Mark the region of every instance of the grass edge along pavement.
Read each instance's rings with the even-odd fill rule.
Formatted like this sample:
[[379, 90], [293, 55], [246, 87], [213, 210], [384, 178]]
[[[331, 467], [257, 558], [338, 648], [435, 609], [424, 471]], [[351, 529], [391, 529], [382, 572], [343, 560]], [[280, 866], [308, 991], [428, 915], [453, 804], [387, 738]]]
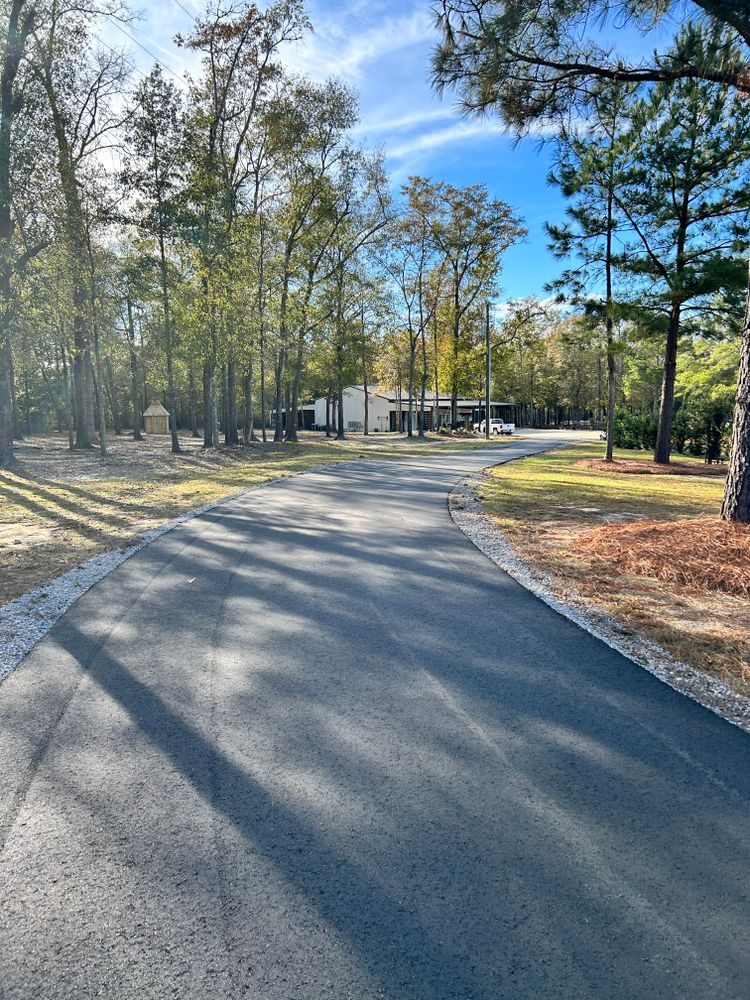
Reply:
[[[489, 469], [476, 490], [485, 511], [526, 566], [547, 579], [554, 594], [607, 616], [622, 637], [637, 636], [665, 650], [672, 658], [717, 679], [742, 696], [750, 696], [750, 528], [724, 524], [719, 518], [724, 479], [698, 461], [688, 459], [689, 468], [666, 471], [654, 468], [641, 452], [616, 451], [621, 462], [610, 469], [597, 463], [602, 448], [588, 444], [557, 449]], [[632, 464], [641, 461], [649, 474], [632, 474]], [[631, 465], [629, 471], [614, 471], [625, 466], [624, 459]]]
[[[0, 475], [0, 496], [4, 501], [0, 530], [8, 527], [7, 516], [13, 512], [8, 499], [19, 494], [28, 501], [19, 505], [25, 515], [23, 526], [33, 541], [25, 547], [6, 546], [5, 566], [0, 560], [0, 572], [5, 581], [5, 595], [12, 586], [12, 598], [0, 604], [0, 681], [9, 674], [69, 607], [88, 589], [136, 552], [172, 528], [237, 497], [278, 480], [351, 461], [411, 458], [426, 445], [439, 445], [431, 453], [438, 454], [457, 448], [475, 449], [487, 446], [485, 440], [419, 439], [391, 443], [386, 439], [369, 443], [350, 438], [345, 441], [303, 442], [295, 446], [272, 446], [252, 450], [229, 449], [203, 455], [215, 468], [182, 479], [169, 472], [152, 486], [157, 502], [150, 505], [147, 519], [135, 517], [135, 512], [143, 513], [143, 501], [134, 501], [136, 483], [115, 474], [97, 480], [86, 474], [103, 469], [94, 452], [76, 456], [70, 483], [58, 475], [54, 481], [47, 476], [32, 477], [28, 464]], [[103, 529], [76, 523], [84, 503], [91, 503], [99, 490], [99, 507], [110, 512]], [[47, 530], [58, 553], [54, 572], [43, 571], [50, 562], [38, 559], [39, 547], [50, 547]], [[42, 579], [28, 585], [23, 565], [11, 566], [20, 554]], [[197, 483], [213, 486], [206, 501], [196, 507]], [[232, 483], [240, 476], [240, 488], [228, 491], [227, 468]], [[174, 470], [183, 460], [170, 454], [167, 464]], [[11, 523], [9, 537], [21, 529], [20, 522]], [[111, 507], [125, 517], [111, 516]], [[168, 498], [163, 504], [158, 501], [165, 492]]]

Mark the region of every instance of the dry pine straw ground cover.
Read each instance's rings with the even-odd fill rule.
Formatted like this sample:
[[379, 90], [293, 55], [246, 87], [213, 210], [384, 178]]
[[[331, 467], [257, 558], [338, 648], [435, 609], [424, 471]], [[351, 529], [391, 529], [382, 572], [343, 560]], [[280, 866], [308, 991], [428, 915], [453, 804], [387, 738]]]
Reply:
[[196, 507], [281, 476], [297, 473], [322, 464], [359, 458], [403, 458], [417, 450], [484, 447], [484, 439], [459, 440], [430, 434], [423, 442], [394, 435], [354, 435], [340, 442], [323, 438], [320, 434], [303, 434], [299, 444], [267, 445], [203, 451], [200, 440], [181, 435], [182, 455], [171, 455], [169, 438], [150, 436], [140, 443], [127, 436], [108, 439], [109, 454], [102, 460], [98, 451], [70, 452], [66, 435], [53, 434], [28, 438], [17, 447], [18, 466], [11, 471], [0, 471], [0, 604], [6, 603], [101, 552], [134, 543], [145, 531]]
[[601, 447], [581, 445], [528, 459], [492, 470], [481, 490], [486, 507], [524, 559], [550, 575], [555, 590], [579, 596], [620, 621], [623, 633], [637, 632], [658, 643], [681, 660], [722, 679], [744, 694], [750, 695], [750, 528], [721, 523], [719, 515], [726, 469], [688, 460], [666, 469], [645, 459], [643, 453], [618, 451], [613, 467], [600, 461]]

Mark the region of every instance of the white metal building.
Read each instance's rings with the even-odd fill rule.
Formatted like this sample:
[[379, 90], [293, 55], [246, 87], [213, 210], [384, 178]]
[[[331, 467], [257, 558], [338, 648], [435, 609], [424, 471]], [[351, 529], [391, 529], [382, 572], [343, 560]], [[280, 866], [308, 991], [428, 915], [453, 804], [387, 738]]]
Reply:
[[[399, 397], [394, 393], [381, 391], [380, 386], [368, 387], [367, 399], [368, 415], [368, 431], [373, 432], [395, 431], [399, 428], [398, 413], [400, 407], [402, 417], [402, 426], [406, 427], [408, 408], [408, 396]], [[344, 430], [351, 432], [360, 432], [364, 430], [365, 416], [365, 393], [362, 385], [349, 385], [344, 390], [343, 416]], [[484, 418], [484, 401], [477, 398], [470, 399], [460, 398], [458, 402], [458, 420], [467, 425]], [[491, 401], [491, 416], [515, 422], [515, 408], [513, 404]], [[439, 395], [438, 400], [438, 423], [448, 424], [451, 414], [451, 396]], [[315, 400], [315, 428], [324, 430], [326, 423], [326, 396]], [[435, 404], [434, 395], [428, 392], [425, 401], [425, 425], [427, 430], [432, 429]], [[413, 402], [413, 428], [416, 432], [420, 399], [415, 398]], [[331, 400], [331, 425], [335, 425], [335, 406]]]
[[[363, 387], [354, 385], [343, 388], [343, 419], [345, 430], [353, 432], [360, 432], [364, 430], [365, 416], [365, 392]], [[390, 403], [387, 397], [379, 393], [378, 386], [368, 388], [367, 398], [368, 418], [368, 430], [372, 432], [378, 431], [383, 432], [390, 430]], [[326, 411], [327, 401], [325, 396], [315, 400], [315, 427], [323, 430], [326, 425]], [[331, 406], [331, 423], [334, 417], [332, 401]]]

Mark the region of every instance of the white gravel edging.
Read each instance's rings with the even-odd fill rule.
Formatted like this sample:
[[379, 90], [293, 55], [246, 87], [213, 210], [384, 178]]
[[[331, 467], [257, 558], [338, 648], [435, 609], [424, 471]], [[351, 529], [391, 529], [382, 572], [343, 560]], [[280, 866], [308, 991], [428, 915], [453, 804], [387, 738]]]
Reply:
[[[14, 601], [0, 607], [0, 682], [8, 676], [69, 608], [87, 591], [122, 563], [156, 539], [180, 525], [217, 507], [283, 479], [302, 474], [301, 472], [277, 477], [200, 506], [145, 532], [137, 543], [98, 554], [49, 582], [26, 593]], [[303, 471], [320, 472], [341, 463], [325, 463]]]
[[721, 681], [678, 660], [656, 644], [638, 635], [624, 633], [625, 626], [614, 618], [584, 602], [580, 596], [554, 588], [550, 577], [527, 564], [512, 547], [499, 527], [485, 513], [477, 492], [484, 478], [485, 473], [468, 477], [459, 482], [449, 495], [448, 503], [450, 515], [457, 526], [477, 548], [501, 569], [554, 610], [681, 693], [689, 697], [741, 729], [750, 732], [750, 699], [735, 692]]

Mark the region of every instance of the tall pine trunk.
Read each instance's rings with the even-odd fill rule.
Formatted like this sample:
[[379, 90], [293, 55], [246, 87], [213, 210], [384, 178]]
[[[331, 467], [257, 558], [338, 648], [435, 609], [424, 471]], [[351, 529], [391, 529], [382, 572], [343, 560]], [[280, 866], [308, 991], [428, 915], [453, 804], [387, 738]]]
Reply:
[[210, 361], [206, 360], [203, 366], [203, 392], [204, 436], [203, 447], [208, 448], [215, 447], [216, 443], [214, 436], [215, 406], [215, 399], [213, 396], [213, 365]]
[[114, 376], [113, 368], [110, 356], [104, 357], [104, 365], [106, 374], [110, 405], [112, 412], [114, 434], [119, 437], [122, 433], [122, 425], [117, 388]]
[[460, 301], [460, 290], [458, 277], [454, 267], [453, 314], [452, 364], [451, 383], [451, 420], [452, 430], [458, 423], [458, 368], [460, 333], [460, 315], [459, 311]]
[[141, 416], [138, 381], [138, 365], [135, 344], [135, 330], [132, 307], [132, 301], [128, 295], [126, 299], [127, 321], [127, 332], [130, 361], [131, 387], [131, 403], [133, 411], [133, 438], [137, 441], [142, 441], [141, 426]]
[[363, 430], [364, 436], [369, 436], [369, 395], [367, 368], [367, 361], [366, 356], [363, 359], [363, 380], [364, 402], [364, 417]]
[[189, 416], [191, 428], [191, 438], [199, 438], [198, 426], [197, 405], [197, 393], [195, 385], [195, 374], [192, 365], [189, 372]]
[[213, 447], [218, 448], [219, 444], [219, 412], [217, 402], [217, 391], [215, 370], [215, 366], [212, 365], [209, 383], [209, 406], [211, 418]]
[[93, 418], [91, 400], [90, 367], [88, 352], [85, 345], [85, 336], [82, 319], [78, 316], [78, 307], [74, 306], [75, 313], [74, 321], [73, 373], [74, 395], [75, 447], [83, 449], [92, 447], [91, 434]]
[[73, 365], [75, 432], [75, 447], [83, 449], [91, 447], [92, 420], [89, 413], [90, 389], [87, 385], [89, 374], [88, 292], [86, 270], [89, 247], [86, 219], [76, 166], [66, 131], [68, 124], [58, 102], [58, 97], [50, 68], [45, 67], [42, 79], [50, 106], [52, 125], [57, 147], [57, 160], [61, 187], [65, 209], [63, 223], [71, 264], [71, 274], [73, 317]]
[[414, 393], [415, 367], [416, 343], [416, 338], [410, 328], [409, 333], [409, 351], [408, 374], [408, 399], [407, 422], [407, 435], [409, 438], [413, 437], [413, 415]]
[[612, 268], [612, 258], [614, 179], [610, 175], [610, 184], [607, 203], [607, 229], [605, 262], [606, 284], [606, 304], [607, 368], [607, 379], [608, 397], [605, 460], [609, 462], [613, 460], [615, 423], [616, 367], [616, 361], [614, 352], [613, 321], [612, 311], [613, 303]]
[[106, 438], [106, 428], [103, 387], [102, 371], [99, 342], [99, 336], [98, 331], [94, 331], [94, 348], [96, 379], [96, 405], [100, 454], [105, 457], [107, 453]]
[[226, 416], [225, 443], [228, 445], [239, 445], [236, 379], [236, 370], [234, 361], [231, 357], [227, 364], [226, 393], [226, 397], [225, 412]]
[[425, 405], [428, 375], [426, 345], [426, 335], [425, 326], [423, 323], [421, 327], [422, 363], [422, 367], [420, 381], [420, 404], [418, 429], [420, 438], [425, 438]]
[[248, 361], [247, 369], [243, 381], [244, 403], [244, 416], [243, 439], [244, 444], [247, 445], [256, 440], [254, 429], [253, 388], [253, 360], [251, 351]]
[[433, 373], [434, 381], [434, 406], [433, 429], [436, 432], [439, 428], [440, 421], [439, 406], [439, 376], [438, 359], [439, 355], [438, 350], [438, 326], [437, 303], [433, 313], [433, 335], [434, 369]]
[[663, 376], [657, 436], [654, 454], [654, 462], [664, 464], [669, 463], [671, 451], [671, 436], [673, 419], [677, 356], [680, 330], [681, 301], [674, 301], [671, 307], [665, 351]]
[[298, 442], [298, 426], [299, 400], [304, 352], [304, 340], [301, 335], [298, 339], [295, 361], [294, 377], [292, 395], [291, 412], [287, 418], [287, 427], [286, 440], [294, 442]]
[[74, 429], [73, 406], [72, 389], [64, 345], [61, 343], [61, 356], [65, 391], [66, 415], [69, 447], [70, 451], [74, 449]]
[[28, 36], [34, 24], [35, 9], [22, 0], [12, 0], [7, 11], [6, 32], [2, 42], [2, 66], [0, 72], [0, 468], [8, 468], [16, 462], [13, 450], [14, 412], [14, 387], [11, 339], [11, 326], [14, 225], [12, 210], [13, 192], [11, 183], [13, 120], [21, 105], [15, 84]]
[[343, 415], [344, 415], [343, 403], [344, 397], [343, 370], [343, 359], [339, 356], [338, 360], [337, 387], [337, 406], [338, 414], [336, 438], [341, 441], [345, 438], [344, 423]]
[[8, 468], [14, 465], [16, 460], [13, 448], [13, 428], [12, 383], [11, 348], [8, 334], [5, 334], [0, 345], [0, 468]]
[[275, 369], [275, 402], [274, 441], [279, 442], [283, 440], [283, 408], [284, 404], [283, 393], [284, 387], [283, 383], [284, 369], [284, 354], [282, 346], [280, 347], [276, 358]]
[[261, 419], [261, 439], [265, 443], [267, 439], [266, 418], [266, 391], [265, 378], [266, 374], [265, 367], [265, 347], [263, 327], [261, 319], [260, 339], [259, 342], [260, 360], [260, 399], [261, 411], [260, 415]]
[[721, 514], [722, 518], [727, 521], [750, 523], [750, 280], [748, 286], [748, 296], [742, 334], [739, 372], [733, 419], [729, 468]]

